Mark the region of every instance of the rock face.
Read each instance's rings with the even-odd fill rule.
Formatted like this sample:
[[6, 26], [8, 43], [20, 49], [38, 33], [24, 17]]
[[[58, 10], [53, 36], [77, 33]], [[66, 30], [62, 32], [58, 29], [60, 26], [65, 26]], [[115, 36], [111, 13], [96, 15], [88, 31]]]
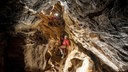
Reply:
[[[13, 0], [11, 1], [4, 1], [0, 2], [3, 7], [1, 7], [0, 16], [0, 54], [0, 71], [3, 72], [123, 72], [128, 72], [128, 14], [128, 1], [126, 0], [120, 1], [122, 0]], [[70, 41], [70, 46], [66, 48], [66, 55], [62, 60], [61, 55], [60, 47], [62, 39], [61, 38], [65, 35], [67, 35]]]
[[123, 71], [127, 70], [128, 64], [128, 50], [127, 52], [128, 44], [128, 39], [127, 41], [128, 35], [127, 30], [128, 22], [127, 24], [128, 19], [127, 18], [128, 16], [126, 15], [128, 12], [127, 7], [128, 9], [128, 4], [127, 6], [128, 1], [110, 0], [101, 0], [103, 1], [97, 0], [91, 0], [93, 1], [86, 0], [88, 1], [80, 0], [66, 0], [67, 4], [69, 8], [69, 14], [71, 18], [76, 20], [75, 23], [77, 22], [77, 24], [76, 26], [81, 30], [77, 30], [75, 26], [74, 28], [74, 25], [70, 25], [69, 28], [73, 28], [71, 30], [76, 36], [73, 37], [76, 38], [77, 42], [81, 43], [85, 48], [91, 51], [96, 55], [106, 64], [113, 68], [114, 70], [119, 71]]

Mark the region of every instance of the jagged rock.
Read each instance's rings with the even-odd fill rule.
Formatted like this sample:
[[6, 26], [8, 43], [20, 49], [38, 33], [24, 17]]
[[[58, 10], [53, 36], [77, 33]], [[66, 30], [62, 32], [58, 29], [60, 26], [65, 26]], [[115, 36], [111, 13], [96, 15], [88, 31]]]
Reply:
[[[106, 64], [107, 64], [115, 70], [118, 71], [126, 71], [128, 66], [127, 57], [127, 50], [124, 49], [124, 45], [126, 49], [127, 47], [127, 42], [128, 40], [126, 38], [128, 37], [127, 33], [127, 29], [126, 31], [124, 31], [124, 27], [127, 27], [127, 14], [126, 16], [127, 11], [128, 10], [126, 10], [128, 6], [127, 5], [128, 2], [125, 0], [124, 2], [122, 1], [117, 0], [115, 1], [113, 0], [109, 1], [111, 0], [104, 1], [106, 0], [101, 1], [97, 0], [88, 1], [74, 0], [66, 0], [67, 4], [69, 7], [69, 14], [72, 19], [76, 24], [77, 25], [72, 24], [68, 25], [70, 24], [67, 22], [66, 22], [68, 26], [75, 36], [73, 36], [73, 38], [82, 44], [86, 49], [91, 51], [96, 55]], [[85, 30], [89, 28], [90, 29], [89, 33], [87, 30]], [[80, 29], [81, 30], [77, 30], [75, 26]], [[94, 34], [96, 35], [92, 37], [92, 34]], [[86, 34], [86, 35], [83, 34], [87, 33]], [[123, 39], [124, 37], [125, 39], [125, 40]], [[67, 19], [66, 17], [65, 20]], [[118, 12], [117, 10], [118, 8]], [[77, 8], [79, 9], [76, 9]], [[120, 11], [121, 10], [123, 11]], [[82, 26], [84, 27], [81, 27]]]
[[[10, 1], [11, 0], [0, 2], [1, 5], [0, 10], [0, 47], [0, 66], [1, 72], [11, 72], [9, 71], [16, 72], [22, 72], [26, 71], [35, 72], [112, 72], [116, 71], [117, 72], [121, 71], [128, 72], [128, 14], [128, 1], [126, 0], [120, 1], [122, 0], [14, 0]], [[62, 60], [61, 57], [60, 47], [61, 43], [61, 38], [65, 35], [69, 36], [70, 42], [70, 46], [66, 50], [66, 55]], [[54, 18], [56, 12], [59, 17]], [[5, 67], [3, 70], [3, 65]]]

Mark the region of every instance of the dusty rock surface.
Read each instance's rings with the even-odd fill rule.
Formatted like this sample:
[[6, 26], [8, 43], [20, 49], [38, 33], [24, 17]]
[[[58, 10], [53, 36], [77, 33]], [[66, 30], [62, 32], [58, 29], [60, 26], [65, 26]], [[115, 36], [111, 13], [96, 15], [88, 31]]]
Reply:
[[[1, 0], [0, 4], [2, 5], [0, 8], [0, 72], [127, 72], [128, 70], [128, 14], [128, 1], [126, 0], [69, 0], [10, 0]], [[64, 35], [67, 35], [70, 42], [70, 46], [66, 50], [66, 55], [63, 59], [60, 50], [60, 48]]]

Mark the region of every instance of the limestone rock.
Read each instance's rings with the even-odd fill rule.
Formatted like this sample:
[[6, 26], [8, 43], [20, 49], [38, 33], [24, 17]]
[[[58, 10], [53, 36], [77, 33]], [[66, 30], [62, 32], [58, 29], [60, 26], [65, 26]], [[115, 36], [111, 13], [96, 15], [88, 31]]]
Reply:
[[[0, 8], [0, 71], [3, 72], [127, 72], [128, 70], [128, 14], [128, 1], [126, 0], [69, 0], [6, 0], [8, 1], [2, 0], [0, 3], [2, 5]], [[60, 47], [62, 42], [61, 38], [65, 35], [67, 35], [70, 41], [70, 46], [66, 50], [66, 55], [62, 60], [61, 55]]]

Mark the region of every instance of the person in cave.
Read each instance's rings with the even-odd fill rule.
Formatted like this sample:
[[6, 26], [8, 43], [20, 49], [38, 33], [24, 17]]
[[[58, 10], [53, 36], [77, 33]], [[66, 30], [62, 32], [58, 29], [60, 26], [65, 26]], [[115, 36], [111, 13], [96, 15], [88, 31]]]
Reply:
[[66, 54], [66, 47], [67, 49], [70, 44], [70, 42], [66, 34], [63, 39], [62, 37], [62, 43], [60, 47], [60, 51], [62, 55], [61, 59], [62, 58], [64, 58]]

